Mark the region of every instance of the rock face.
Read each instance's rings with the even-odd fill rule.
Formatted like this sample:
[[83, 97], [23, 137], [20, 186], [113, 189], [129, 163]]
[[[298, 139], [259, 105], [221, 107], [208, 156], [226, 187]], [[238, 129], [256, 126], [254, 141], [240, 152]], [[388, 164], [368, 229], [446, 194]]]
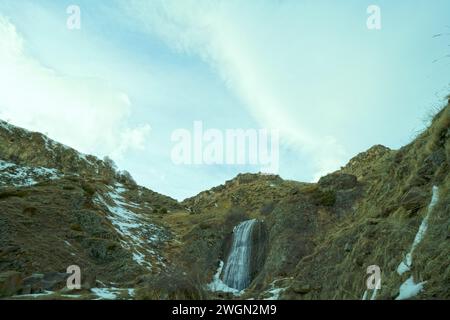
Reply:
[[267, 226], [263, 221], [257, 220], [253, 226], [252, 235], [252, 247], [253, 249], [251, 253], [250, 264], [250, 279], [254, 279], [259, 273], [263, 268], [266, 260], [269, 241], [268, 236]]

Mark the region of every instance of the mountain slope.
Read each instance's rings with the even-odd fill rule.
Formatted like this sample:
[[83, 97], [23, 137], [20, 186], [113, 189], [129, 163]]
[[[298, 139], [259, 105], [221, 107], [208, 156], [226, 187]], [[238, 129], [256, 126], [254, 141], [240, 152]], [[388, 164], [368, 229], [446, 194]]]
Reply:
[[[159, 215], [180, 207], [177, 201], [136, 185], [129, 175], [116, 171], [111, 163], [100, 160], [92, 156], [85, 156], [38, 133], [31, 132], [0, 122], [0, 231], [0, 272], [13, 270], [21, 273], [23, 277], [54, 272], [64, 273], [69, 265], [78, 265], [88, 286], [97, 286], [102, 283], [106, 285], [113, 283], [117, 286], [135, 280], [137, 276], [147, 273], [158, 273], [168, 262], [164, 254], [164, 246], [173, 239], [171, 232], [159, 223]], [[42, 285], [25, 291], [32, 293], [43, 291]]]
[[[377, 265], [382, 272], [382, 288], [374, 293], [373, 298], [390, 299], [398, 297], [401, 284], [418, 284], [426, 281], [418, 298], [449, 298], [450, 271], [449, 267], [450, 247], [450, 210], [449, 177], [450, 153], [449, 130], [450, 108], [448, 105], [436, 115], [428, 129], [408, 145], [397, 151], [378, 145], [356, 156], [343, 169], [323, 177], [316, 185], [283, 180], [279, 177], [256, 174], [240, 175], [223, 185], [204, 192], [183, 202], [191, 214], [167, 217], [177, 234], [182, 234], [181, 261], [187, 261], [200, 270], [210, 270], [205, 280], [211, 279], [221, 261], [227, 260], [234, 225], [244, 220], [255, 218], [263, 222], [264, 231], [255, 236], [255, 247], [259, 254], [254, 256], [253, 282], [241, 297], [300, 299], [361, 299], [366, 291], [367, 267]], [[420, 226], [428, 214], [427, 229], [412, 254], [413, 263], [409, 271], [398, 275], [397, 268], [410, 250]], [[437, 187], [438, 202], [428, 211], [432, 196], [433, 185]]]
[[[22, 278], [41, 272], [46, 278], [64, 272], [69, 265], [78, 264], [83, 271], [85, 288], [97, 287], [93, 293], [112, 287], [136, 290], [137, 298], [148, 299], [260, 298], [269, 299], [342, 299], [449, 298], [450, 266], [450, 106], [446, 105], [434, 118], [428, 129], [405, 147], [395, 150], [377, 145], [351, 159], [345, 167], [322, 178], [316, 184], [284, 180], [280, 176], [260, 174], [241, 174], [222, 185], [203, 192], [180, 203], [170, 198], [136, 185], [129, 174], [117, 172], [111, 162], [83, 155], [44, 136], [0, 122], [0, 293], [3, 279], [19, 272]], [[258, 219], [251, 231], [250, 286], [238, 294], [221, 286], [207, 286], [212, 281], [220, 281], [220, 271], [229, 256], [234, 228], [240, 223], [250, 219]], [[376, 291], [366, 288], [367, 269], [376, 265], [381, 271], [381, 288]], [[21, 286], [21, 293], [42, 291], [44, 286]], [[62, 288], [63, 283], [50, 288], [56, 290]]]

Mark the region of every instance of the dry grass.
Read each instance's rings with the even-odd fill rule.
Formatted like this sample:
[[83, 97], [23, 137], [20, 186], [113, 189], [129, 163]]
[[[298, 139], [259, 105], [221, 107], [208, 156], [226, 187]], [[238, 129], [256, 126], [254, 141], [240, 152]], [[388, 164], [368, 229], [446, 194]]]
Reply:
[[144, 284], [136, 291], [136, 299], [141, 300], [201, 300], [208, 299], [208, 292], [205, 290], [202, 278], [199, 274], [183, 272], [184, 271], [174, 271], [165, 273], [155, 276], [151, 276], [146, 279]]

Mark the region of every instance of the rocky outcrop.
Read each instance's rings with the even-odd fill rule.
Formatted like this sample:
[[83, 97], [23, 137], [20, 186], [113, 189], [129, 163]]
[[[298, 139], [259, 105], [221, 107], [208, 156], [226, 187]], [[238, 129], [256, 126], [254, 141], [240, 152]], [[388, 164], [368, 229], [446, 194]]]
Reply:
[[21, 291], [22, 294], [34, 294], [41, 293], [45, 291], [54, 291], [63, 289], [66, 285], [67, 278], [69, 277], [69, 273], [52, 272], [42, 274], [34, 274], [23, 279], [23, 287]]
[[113, 168], [103, 161], [91, 155], [84, 155], [69, 147], [52, 140], [40, 133], [34, 132], [30, 132], [26, 130], [9, 124], [0, 119], [0, 159], [9, 162], [19, 165], [30, 167], [41, 167], [61, 170], [61, 172], [94, 177], [101, 177], [107, 179], [112, 179], [115, 175]]
[[263, 268], [266, 260], [269, 243], [267, 227], [264, 221], [256, 221], [252, 231], [252, 249], [250, 261], [250, 278], [253, 280]]
[[345, 190], [353, 188], [357, 185], [357, 180], [356, 176], [350, 174], [342, 173], [335, 173], [324, 176], [318, 181], [319, 186], [323, 188], [330, 188], [340, 190]]

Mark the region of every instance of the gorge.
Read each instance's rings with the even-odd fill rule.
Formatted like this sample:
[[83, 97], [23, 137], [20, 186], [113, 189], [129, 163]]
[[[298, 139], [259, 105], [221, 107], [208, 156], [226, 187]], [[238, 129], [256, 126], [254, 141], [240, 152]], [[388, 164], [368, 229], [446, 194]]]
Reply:
[[[450, 216], [450, 106], [447, 105], [434, 116], [428, 128], [407, 145], [395, 151], [378, 144], [355, 156], [341, 169], [324, 176], [314, 183], [285, 180], [276, 175], [253, 173], [241, 174], [223, 184], [180, 202], [138, 185], [129, 175], [117, 171], [110, 162], [82, 154], [43, 135], [0, 121], [0, 297], [11, 299], [160, 299], [359, 299], [366, 290], [366, 268], [372, 265], [379, 266], [382, 276], [381, 287], [373, 296], [377, 299], [426, 299], [449, 298]], [[81, 289], [68, 292], [65, 286], [67, 266], [78, 265], [81, 271]], [[404, 294], [413, 285], [422, 287], [411, 294]]]

